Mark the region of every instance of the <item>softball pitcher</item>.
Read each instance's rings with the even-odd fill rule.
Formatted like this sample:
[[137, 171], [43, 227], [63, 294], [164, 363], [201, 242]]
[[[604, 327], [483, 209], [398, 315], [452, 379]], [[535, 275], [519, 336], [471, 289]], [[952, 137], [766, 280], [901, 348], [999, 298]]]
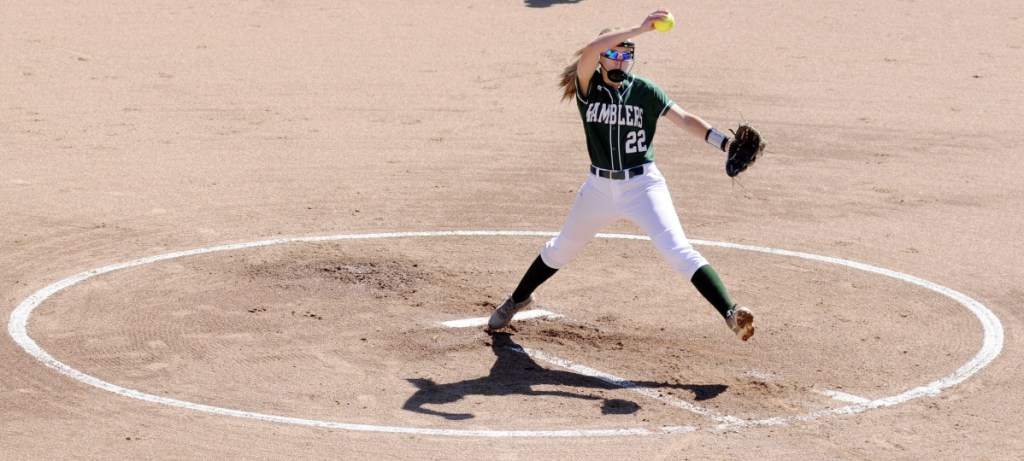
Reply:
[[[654, 163], [654, 142], [658, 121], [664, 117], [684, 131], [726, 152], [734, 153], [733, 140], [713, 128], [702, 119], [685, 111], [675, 103], [655, 83], [631, 73], [635, 52], [633, 37], [654, 30], [654, 24], [669, 17], [667, 9], [652, 12], [639, 26], [627, 29], [607, 30], [577, 53], [575, 62], [566, 67], [562, 75], [563, 99], [575, 98], [582, 121], [591, 163], [589, 175], [580, 190], [559, 234], [547, 242], [513, 293], [496, 308], [489, 320], [489, 328], [499, 329], [508, 325], [517, 312], [535, 303], [535, 289], [572, 260], [602, 228], [617, 219], [626, 218], [637, 224], [649, 237], [660, 253], [674, 269], [689, 279], [696, 288], [721, 314], [729, 328], [745, 341], [754, 334], [753, 315], [749, 308], [737, 306], [731, 299], [720, 278], [708, 262], [687, 240], [674, 207], [664, 178]], [[727, 172], [732, 177], [744, 168], [730, 169], [727, 158]]]

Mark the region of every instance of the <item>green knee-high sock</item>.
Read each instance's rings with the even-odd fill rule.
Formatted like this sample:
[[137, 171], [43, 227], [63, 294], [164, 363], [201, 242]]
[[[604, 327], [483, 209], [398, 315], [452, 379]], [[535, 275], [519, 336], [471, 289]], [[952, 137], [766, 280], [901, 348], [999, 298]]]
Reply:
[[709, 265], [704, 265], [697, 271], [691, 279], [691, 282], [706, 300], [712, 304], [724, 318], [727, 317], [735, 305], [732, 300], [715, 270]]
[[512, 295], [513, 301], [518, 303], [527, 300], [536, 288], [557, 272], [557, 270], [546, 265], [540, 256], [538, 256], [527, 271], [523, 278]]

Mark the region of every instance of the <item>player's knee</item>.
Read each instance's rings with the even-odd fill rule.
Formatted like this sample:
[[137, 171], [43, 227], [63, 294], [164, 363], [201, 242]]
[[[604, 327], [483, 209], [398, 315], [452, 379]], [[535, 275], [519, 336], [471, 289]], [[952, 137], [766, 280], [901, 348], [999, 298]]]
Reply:
[[680, 248], [665, 255], [665, 258], [674, 269], [681, 274], [688, 280], [703, 266], [708, 264], [708, 261], [697, 251], [690, 247], [685, 248]]
[[692, 279], [694, 275], [702, 266], [708, 265], [708, 261], [698, 254], [696, 258], [689, 258], [684, 260], [683, 264], [682, 264], [675, 269], [688, 280]]
[[557, 237], [547, 242], [542, 250], [540, 255], [545, 265], [554, 269], [560, 269], [569, 263], [582, 249], [587, 242], [575, 242], [564, 239], [558, 239]]

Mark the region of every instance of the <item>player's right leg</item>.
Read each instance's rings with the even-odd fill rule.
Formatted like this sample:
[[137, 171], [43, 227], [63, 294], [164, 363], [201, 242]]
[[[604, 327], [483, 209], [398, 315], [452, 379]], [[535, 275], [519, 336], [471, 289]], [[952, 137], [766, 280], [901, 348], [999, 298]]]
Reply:
[[558, 235], [547, 242], [520, 282], [513, 294], [506, 298], [493, 312], [488, 324], [491, 329], [498, 329], [507, 326], [517, 312], [532, 305], [535, 299], [533, 292], [556, 272], [570, 262], [601, 229], [618, 217], [610, 203], [611, 197], [608, 188], [602, 188], [599, 182], [608, 180], [591, 176], [582, 186], [566, 218], [562, 229]]
[[547, 266], [557, 270], [562, 268], [575, 258], [579, 253], [596, 235], [603, 228], [619, 217], [612, 203], [610, 180], [591, 175], [581, 188], [567, 216], [559, 234], [547, 242], [541, 252], [541, 258]]

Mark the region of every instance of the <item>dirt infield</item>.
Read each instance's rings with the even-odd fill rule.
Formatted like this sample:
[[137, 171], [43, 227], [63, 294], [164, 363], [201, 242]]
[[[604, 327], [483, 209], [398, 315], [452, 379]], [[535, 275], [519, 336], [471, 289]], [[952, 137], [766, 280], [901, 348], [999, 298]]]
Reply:
[[[864, 1], [854, 5], [802, 1], [701, 4], [621, 3], [606, 1], [459, 2], [263, 3], [6, 2], [0, 20], [0, 217], [0, 288], [8, 334], [0, 338], [0, 459], [1017, 459], [1022, 451], [1021, 327], [1024, 191], [1020, 180], [1024, 58], [1020, 5]], [[756, 309], [759, 331], [747, 344], [735, 339], [712, 308], [640, 238], [599, 238], [538, 291], [539, 307], [555, 315], [518, 322], [500, 334], [442, 323], [484, 317], [512, 288], [551, 233], [559, 229], [589, 164], [575, 107], [559, 100], [555, 77], [572, 53], [605, 26], [637, 24], [648, 11], [664, 5], [676, 14], [676, 29], [639, 37], [636, 72], [657, 81], [680, 105], [724, 130], [744, 118], [764, 130], [771, 152], [734, 184], [725, 176], [721, 154], [669, 127], [659, 131], [657, 164], [667, 178], [685, 230], [722, 276], [734, 298]], [[638, 235], [636, 226], [622, 221], [604, 230], [614, 237]]]

